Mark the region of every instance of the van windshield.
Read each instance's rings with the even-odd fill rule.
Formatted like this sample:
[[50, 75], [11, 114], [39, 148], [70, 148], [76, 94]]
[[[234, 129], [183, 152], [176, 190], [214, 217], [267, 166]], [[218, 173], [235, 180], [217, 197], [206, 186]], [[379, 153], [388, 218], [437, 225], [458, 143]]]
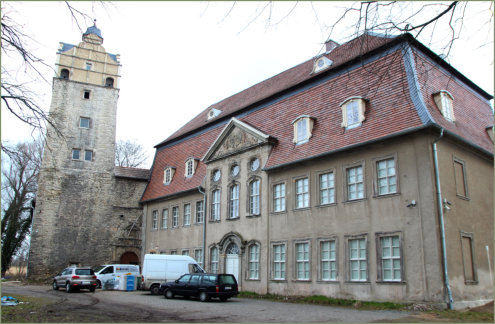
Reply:
[[99, 266], [93, 269], [94, 272], [97, 273], [102, 269], [107, 266], [102, 266], [104, 265], [100, 266]]

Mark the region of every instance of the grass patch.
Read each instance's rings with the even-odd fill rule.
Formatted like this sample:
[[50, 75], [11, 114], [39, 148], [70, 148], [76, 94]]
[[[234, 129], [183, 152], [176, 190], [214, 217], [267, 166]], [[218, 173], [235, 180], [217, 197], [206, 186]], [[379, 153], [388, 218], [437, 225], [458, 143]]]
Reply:
[[485, 322], [494, 323], [494, 313], [485, 312], [465, 311], [443, 310], [445, 311], [433, 311], [432, 313], [441, 318], [446, 319], [449, 321], [454, 322], [474, 323], [478, 323]]
[[45, 298], [25, 296], [13, 294], [8, 295], [15, 298], [21, 303], [15, 306], [1, 306], [1, 322], [5, 323], [32, 322], [46, 322], [45, 311], [46, 306], [53, 303], [53, 301]]

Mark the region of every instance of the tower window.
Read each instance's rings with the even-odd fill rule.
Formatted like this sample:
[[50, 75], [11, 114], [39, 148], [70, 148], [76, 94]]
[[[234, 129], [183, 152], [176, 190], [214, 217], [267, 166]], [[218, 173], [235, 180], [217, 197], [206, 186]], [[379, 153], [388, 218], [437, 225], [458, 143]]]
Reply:
[[108, 87], [113, 87], [114, 85], [114, 79], [110, 77], [108, 77], [107, 79], [106, 77], [105, 86]]
[[93, 152], [91, 151], [87, 151], [86, 149], [84, 159], [87, 161], [92, 161], [93, 157]]
[[92, 63], [88, 62], [86, 62], [86, 64], [85, 69], [89, 71], [92, 70]]
[[66, 69], [62, 69], [60, 75], [61, 78], [64, 79], [69, 79], [69, 70]]
[[90, 126], [90, 119], [85, 117], [80, 117], [80, 120], [79, 127], [84, 128], [89, 128]]
[[72, 149], [72, 159], [75, 160], [79, 160], [80, 158], [80, 149]]
[[90, 92], [92, 91], [88, 90], [84, 90], [84, 99], [90, 99]]

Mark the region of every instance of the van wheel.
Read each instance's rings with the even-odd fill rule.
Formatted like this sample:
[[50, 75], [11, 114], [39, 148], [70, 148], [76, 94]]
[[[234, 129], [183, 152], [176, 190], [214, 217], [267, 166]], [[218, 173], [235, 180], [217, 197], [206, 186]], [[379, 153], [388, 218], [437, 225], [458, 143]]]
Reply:
[[165, 292], [165, 298], [169, 299], [173, 299], [174, 297], [174, 293], [169, 289], [168, 288]]
[[53, 290], [58, 290], [58, 286], [56, 282], [57, 281], [53, 281], [53, 282], [52, 286]]
[[201, 293], [200, 291], [199, 298], [201, 302], [204, 302], [209, 301], [210, 298], [209, 297], [206, 292], [202, 291]]
[[159, 294], [159, 285], [153, 285], [150, 287], [150, 291], [152, 295], [156, 295]]

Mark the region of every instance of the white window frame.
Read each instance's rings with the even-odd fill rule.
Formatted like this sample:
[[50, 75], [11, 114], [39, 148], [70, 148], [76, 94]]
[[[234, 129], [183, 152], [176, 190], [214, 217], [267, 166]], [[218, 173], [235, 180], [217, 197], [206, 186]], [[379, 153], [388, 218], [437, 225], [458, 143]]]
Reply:
[[[379, 260], [378, 269], [378, 280], [384, 282], [402, 282], [403, 271], [401, 235], [398, 233], [387, 234], [383, 233], [377, 233], [377, 260]], [[386, 271], [390, 272], [390, 277], [387, 278]], [[391, 253], [386, 253], [387, 249]], [[385, 242], [386, 240], [390, 240], [390, 242]]]
[[229, 187], [229, 219], [235, 219], [239, 218], [240, 214], [240, 184], [236, 183]]
[[221, 196], [221, 192], [219, 188], [212, 190], [211, 215], [211, 220], [214, 221], [219, 221], [220, 219], [221, 213], [220, 215], [221, 209], [220, 211], [221, 206], [220, 202]]
[[252, 215], [260, 215], [261, 201], [261, 180], [257, 178], [256, 178], [249, 182], [249, 214]]
[[297, 145], [307, 143], [312, 136], [312, 132], [314, 124], [314, 118], [307, 115], [301, 115], [292, 122], [293, 126], [293, 134], [294, 132], [293, 142]]
[[[81, 149], [77, 149], [73, 148], [71, 154], [72, 161], [73, 160], [80, 160], [81, 158]], [[77, 157], [75, 157], [75, 153], [77, 153]]]
[[172, 209], [172, 228], [177, 228], [179, 225], [179, 206], [173, 206]]
[[196, 211], [195, 222], [196, 224], [200, 224], [204, 222], [204, 201], [202, 200], [198, 200], [200, 201], [196, 201]]
[[[365, 119], [366, 102], [364, 98], [360, 97], [350, 97], [340, 104], [341, 109], [342, 113], [342, 122], [341, 126], [347, 129], [350, 129], [361, 126], [362, 123]], [[354, 117], [352, 120], [350, 120], [351, 116]], [[350, 113], [349, 109], [352, 109], [351, 114]]]
[[[330, 239], [323, 239], [319, 240], [319, 252], [320, 272], [319, 279], [322, 281], [336, 281], [338, 276], [337, 250], [337, 240], [334, 238]], [[328, 249], [324, 248], [323, 245], [328, 243]], [[324, 273], [328, 272], [328, 276]]]
[[168, 228], [168, 224], [169, 212], [168, 208], [164, 208], [166, 209], [162, 209], [162, 215], [161, 220], [162, 226], [161, 224], [161, 229], [166, 229]]
[[184, 211], [183, 220], [183, 226], [190, 226], [191, 224], [191, 204], [189, 203], [185, 203], [183, 207]]
[[[365, 192], [365, 183], [364, 164], [355, 165], [351, 166], [345, 168], [346, 192], [346, 197], [347, 201], [350, 201], [363, 199], [366, 197]], [[355, 191], [356, 195], [354, 198], [352, 195]], [[355, 188], [355, 190], [352, 189]]]
[[257, 280], [259, 279], [260, 257], [260, 245], [256, 243], [254, 243], [248, 246], [248, 255], [249, 259], [248, 264], [248, 279], [253, 280]]
[[[87, 161], [91, 161], [89, 162], [93, 161], [93, 151], [89, 150], [85, 150], [84, 153], [84, 160]], [[89, 153], [89, 157], [88, 159], [88, 155]]]
[[284, 183], [273, 184], [273, 205], [274, 203], [273, 210], [275, 212], [285, 212], [286, 210], [286, 184]]
[[[388, 157], [382, 159], [376, 160], [375, 164], [376, 172], [376, 191], [379, 196], [398, 193], [397, 159], [393, 157]], [[390, 166], [390, 162], [394, 163]], [[385, 164], [385, 168], [381, 167]], [[391, 170], [394, 172], [391, 175]], [[382, 187], [384, 189], [382, 192]]]
[[273, 269], [272, 274], [273, 280], [286, 280], [286, 268], [287, 248], [286, 250], [287, 244], [285, 243], [276, 243], [272, 245], [272, 254], [273, 252], [272, 263]]
[[164, 178], [163, 183], [166, 185], [170, 184], [173, 178], [174, 172], [175, 174], [175, 168], [171, 167], [166, 167], [164, 171]]
[[188, 158], [185, 163], [185, 175], [183, 175], [187, 178], [192, 177], [194, 174], [195, 173], [196, 161], [194, 158]]
[[327, 171], [329, 172], [320, 173], [318, 177], [319, 181], [319, 196], [320, 202], [319, 200], [320, 205], [329, 205], [335, 203], [335, 171]]
[[298, 242], [295, 242], [294, 247], [295, 272], [295, 279], [301, 281], [307, 281], [311, 280], [311, 247], [309, 241], [302, 241]]
[[455, 118], [453, 106], [454, 97], [449, 92], [445, 90], [441, 90], [433, 95], [435, 103], [442, 114], [447, 121], [454, 122]]
[[294, 182], [295, 186], [295, 208], [298, 209], [309, 208], [310, 206], [310, 200], [309, 181], [309, 177], [303, 177], [305, 178], [300, 178], [295, 180]]
[[[357, 236], [355, 237], [347, 237], [347, 246], [348, 278], [349, 282], [367, 282], [369, 274], [367, 240], [366, 236]], [[356, 250], [354, 243], [357, 243], [357, 255], [353, 254], [353, 250]], [[353, 271], [357, 271], [357, 277], [353, 279]], [[364, 257], [362, 254], [363, 251]]]
[[218, 273], [219, 257], [219, 251], [218, 247], [214, 246], [215, 247], [210, 248], [210, 272], [213, 273]]
[[151, 230], [157, 230], [158, 228], [158, 210], [154, 210], [152, 211], [151, 226]]
[[195, 260], [202, 269], [203, 265], [203, 249], [199, 248], [200, 249], [194, 249], [194, 258]]

